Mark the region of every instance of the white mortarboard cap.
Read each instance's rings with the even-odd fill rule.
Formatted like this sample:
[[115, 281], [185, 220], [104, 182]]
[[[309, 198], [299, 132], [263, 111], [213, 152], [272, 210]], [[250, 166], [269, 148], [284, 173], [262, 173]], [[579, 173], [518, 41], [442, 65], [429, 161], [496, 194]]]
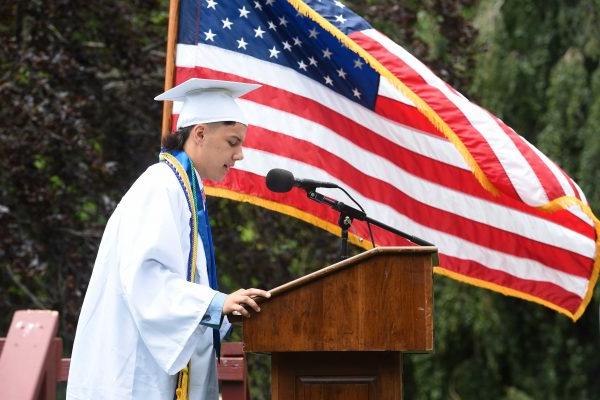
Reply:
[[247, 119], [234, 99], [262, 86], [261, 85], [219, 80], [192, 78], [158, 95], [154, 100], [161, 100], [184, 101], [183, 105], [180, 111], [177, 123], [177, 128], [203, 123], [233, 121], [248, 125]]

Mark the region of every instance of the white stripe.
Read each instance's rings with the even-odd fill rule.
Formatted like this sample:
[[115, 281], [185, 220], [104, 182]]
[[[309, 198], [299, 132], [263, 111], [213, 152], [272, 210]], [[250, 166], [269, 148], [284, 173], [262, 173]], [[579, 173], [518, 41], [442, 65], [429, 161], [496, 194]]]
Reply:
[[452, 144], [443, 138], [433, 136], [391, 121], [378, 115], [374, 112], [351, 101], [345, 97], [291, 69], [238, 53], [213, 46], [200, 44], [198, 46], [178, 44], [176, 66], [189, 67], [199, 66], [236, 75], [278, 88], [284, 88], [289, 92], [312, 100], [323, 105], [352, 120], [379, 135], [406, 149], [444, 163], [466, 170], [470, 170], [461, 156]]
[[[330, 153], [335, 148], [335, 154], [348, 162], [361, 172], [390, 184], [417, 201], [448, 212], [545, 243], [571, 250], [585, 256], [593, 256], [595, 248], [594, 241], [572, 230], [540, 218], [498, 205], [434, 183], [408, 173], [389, 160], [367, 151], [329, 129], [312, 121], [301, 118], [296, 115], [288, 113], [246, 100], [240, 100], [239, 103], [245, 114], [250, 116], [252, 124], [272, 131], [279, 132], [298, 139], [307, 141]], [[544, 231], [544, 236], [538, 233]], [[576, 242], [580, 246], [573, 246]]]
[[[375, 219], [382, 221], [401, 230], [408, 231], [406, 227], [410, 227], [410, 233], [434, 243], [439, 249], [441, 253], [457, 258], [473, 260], [489, 268], [505, 272], [518, 278], [553, 283], [583, 298], [587, 291], [588, 280], [553, 269], [533, 260], [515, 256], [490, 249], [419, 224], [403, 215], [385, 204], [374, 201], [365, 197], [356, 191], [349, 189], [350, 194], [364, 207], [368, 215]], [[296, 177], [310, 177], [314, 179], [334, 182], [345, 186], [345, 183], [330, 175], [326, 172], [311, 165], [284, 157], [254, 149], [244, 149], [245, 159], [237, 164], [235, 168], [261, 176], [265, 176], [270, 169], [274, 167], [284, 168], [293, 172]], [[348, 203], [346, 199], [340, 198], [339, 191], [319, 189], [324, 194]]]
[[[413, 102], [407, 97], [403, 94], [394, 86], [390, 83], [388, 79], [384, 77], [380, 77], [380, 81], [378, 91], [379, 94], [388, 98], [404, 103], [413, 107], [415, 107]], [[420, 112], [415, 108], [415, 112]]]
[[482, 135], [498, 158], [513, 186], [523, 201], [528, 204], [534, 206], [542, 205], [548, 203], [548, 197], [531, 166], [515, 145], [491, 116], [483, 109], [449, 88], [440, 78], [404, 49], [374, 29], [369, 29], [362, 32], [408, 64], [430, 85], [436, 88], [445, 95], [447, 99], [460, 109], [473, 127]]
[[[584, 204], [588, 204], [585, 194], [583, 192], [576, 182], [567, 177], [557, 165], [544, 154], [532, 145], [525, 139], [525, 143], [540, 157], [544, 159], [546, 164], [550, 169], [552, 173], [557, 179], [563, 190], [567, 196], [578, 197]], [[567, 208], [567, 210], [589, 225], [594, 227], [594, 221], [587, 216], [579, 206], [572, 206]], [[573, 187], [569, 184], [569, 180], [574, 186], [577, 193], [573, 192]]]
[[537, 148], [523, 138], [524, 142], [539, 156], [555, 177], [558, 181], [565, 195], [570, 196], [576, 196], [572, 188], [564, 174], [560, 170], [558, 166]]

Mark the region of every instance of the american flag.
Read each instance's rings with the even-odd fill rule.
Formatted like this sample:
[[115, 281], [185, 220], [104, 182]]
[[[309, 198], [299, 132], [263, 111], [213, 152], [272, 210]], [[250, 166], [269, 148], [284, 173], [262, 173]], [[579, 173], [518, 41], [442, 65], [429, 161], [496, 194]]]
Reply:
[[[291, 170], [295, 177], [334, 182], [345, 188], [363, 206], [369, 217], [435, 244], [439, 250], [439, 265], [434, 272], [469, 283], [542, 304], [577, 320], [590, 301], [600, 266], [598, 255], [598, 223], [578, 186], [556, 165], [496, 117], [471, 102], [432, 73], [427, 67], [339, 1], [229, 0], [180, 0], [175, 79], [176, 84], [195, 77], [258, 83], [264, 86], [239, 100], [250, 121], [243, 159], [222, 183], [209, 183], [208, 194], [249, 202], [295, 216], [339, 235], [337, 212], [309, 200], [299, 188], [282, 195], [267, 190], [264, 177], [272, 167]], [[380, 228], [373, 228], [376, 245], [405, 245], [407, 241]], [[354, 242], [369, 248], [366, 224], [355, 221], [350, 231]], [[319, 189], [324, 195], [351, 204], [343, 194], [332, 189]], [[180, 104], [173, 107], [173, 127]]]

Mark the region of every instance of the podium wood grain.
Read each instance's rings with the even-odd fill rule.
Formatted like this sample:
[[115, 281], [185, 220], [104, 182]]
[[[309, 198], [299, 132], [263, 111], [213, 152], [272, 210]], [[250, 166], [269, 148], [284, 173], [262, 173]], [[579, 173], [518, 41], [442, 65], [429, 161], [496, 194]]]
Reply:
[[400, 400], [402, 396], [402, 354], [397, 352], [295, 352], [293, 353], [272, 353], [272, 400]]
[[261, 303], [261, 312], [244, 321], [243, 335], [245, 351], [254, 352], [311, 351], [399, 351], [422, 352], [431, 351], [433, 346], [432, 315], [432, 274], [431, 257], [436, 248], [428, 247], [413, 247], [405, 248], [389, 247], [374, 249], [271, 290], [272, 298]]
[[243, 320], [244, 350], [250, 352], [266, 352], [272, 355], [272, 400], [402, 400], [402, 352], [425, 352], [433, 350], [432, 281], [432, 257], [437, 249], [430, 247], [388, 247], [374, 249], [310, 274], [271, 290], [272, 297], [261, 302], [261, 312]]

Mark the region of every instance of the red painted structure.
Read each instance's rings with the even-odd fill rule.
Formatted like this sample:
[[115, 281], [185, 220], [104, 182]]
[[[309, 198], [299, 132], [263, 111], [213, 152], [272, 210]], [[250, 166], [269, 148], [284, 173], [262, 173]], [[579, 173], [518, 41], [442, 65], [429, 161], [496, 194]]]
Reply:
[[[70, 359], [62, 357], [63, 348], [62, 339], [56, 337], [58, 329], [58, 312], [46, 310], [24, 310], [15, 312], [6, 338], [0, 338], [0, 399], [23, 400], [56, 400], [56, 383], [67, 381], [70, 363]], [[245, 357], [241, 343], [223, 343], [221, 361], [218, 367], [218, 373], [223, 400], [250, 400]]]

